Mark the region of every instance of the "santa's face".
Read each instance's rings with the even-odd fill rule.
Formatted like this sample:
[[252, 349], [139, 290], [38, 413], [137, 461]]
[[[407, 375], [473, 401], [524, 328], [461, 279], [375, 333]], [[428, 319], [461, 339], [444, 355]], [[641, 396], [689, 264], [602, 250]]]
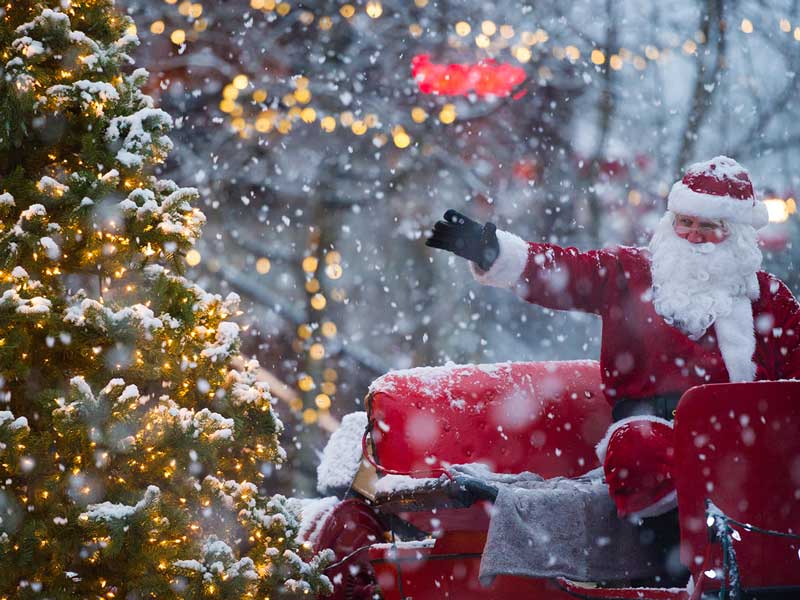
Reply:
[[710, 220], [683, 214], [676, 214], [673, 223], [673, 229], [677, 236], [694, 244], [707, 243], [717, 244], [728, 238], [730, 234], [729, 228], [725, 224], [720, 221]]
[[[650, 244], [653, 301], [656, 312], [669, 323], [679, 328], [693, 339], [697, 339], [720, 317], [730, 314], [735, 298], [746, 297], [752, 299], [758, 297], [758, 283], [756, 274], [761, 264], [762, 256], [757, 244], [757, 236], [754, 227], [734, 223], [724, 226], [725, 237], [720, 240], [712, 227], [702, 228], [703, 223], [712, 224], [706, 220], [689, 217], [692, 223], [678, 221], [681, 216], [668, 211], [657, 226]], [[678, 229], [689, 231], [682, 236]], [[699, 242], [700, 237], [709, 238]]]

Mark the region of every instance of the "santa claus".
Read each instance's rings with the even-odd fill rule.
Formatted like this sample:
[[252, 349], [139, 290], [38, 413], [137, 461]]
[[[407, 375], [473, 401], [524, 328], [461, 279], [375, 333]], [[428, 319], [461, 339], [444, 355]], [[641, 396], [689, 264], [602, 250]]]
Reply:
[[435, 226], [427, 244], [469, 259], [475, 278], [482, 284], [514, 290], [527, 301], [553, 309], [595, 312], [603, 319], [600, 364], [605, 395], [612, 404], [615, 421], [597, 448], [611, 495], [621, 516], [651, 517], [671, 510], [676, 504], [671, 465], [673, 453], [672, 418], [679, 398], [689, 387], [710, 383], [784, 379], [800, 377], [800, 306], [785, 284], [760, 268], [762, 260], [755, 231], [768, 223], [766, 206], [756, 197], [747, 171], [733, 159], [722, 156], [690, 166], [668, 195], [668, 207], [647, 248], [620, 247], [584, 252], [547, 243], [527, 242], [488, 223], [483, 226], [450, 209]]

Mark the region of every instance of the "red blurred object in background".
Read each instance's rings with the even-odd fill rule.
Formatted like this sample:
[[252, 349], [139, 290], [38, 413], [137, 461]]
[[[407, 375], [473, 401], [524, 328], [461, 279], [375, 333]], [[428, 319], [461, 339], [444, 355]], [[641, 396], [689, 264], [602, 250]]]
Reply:
[[524, 69], [505, 63], [499, 64], [492, 59], [482, 60], [475, 64], [452, 63], [448, 64], [431, 63], [429, 54], [423, 54], [412, 57], [412, 75], [422, 93], [452, 96], [474, 93], [479, 96], [507, 96], [527, 78]]
[[760, 247], [764, 250], [772, 252], [778, 252], [786, 249], [790, 238], [790, 233], [785, 223], [771, 223], [757, 234]]
[[512, 169], [513, 175], [517, 178], [526, 181], [533, 181], [537, 179], [539, 175], [540, 166], [537, 160], [532, 158], [521, 158], [514, 163]]

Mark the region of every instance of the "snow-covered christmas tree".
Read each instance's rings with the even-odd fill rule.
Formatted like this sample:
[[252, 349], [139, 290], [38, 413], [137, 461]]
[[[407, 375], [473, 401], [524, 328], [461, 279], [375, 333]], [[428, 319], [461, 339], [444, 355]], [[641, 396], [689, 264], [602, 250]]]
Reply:
[[297, 541], [298, 521], [285, 498], [267, 495], [264, 482], [272, 464], [283, 460], [277, 437], [281, 430], [268, 388], [257, 378], [257, 362], [238, 359], [237, 297], [210, 294], [181, 276], [184, 257], [196, 241], [205, 217], [193, 204], [198, 192], [153, 175], [172, 147], [167, 135], [173, 120], [140, 91], [149, 74], [130, 67], [129, 49], [137, 43], [135, 24], [114, 10], [113, 0], [16, 0], [0, 8], [0, 566], [0, 598], [275, 598], [328, 592], [330, 584], [321, 571], [327, 559]]

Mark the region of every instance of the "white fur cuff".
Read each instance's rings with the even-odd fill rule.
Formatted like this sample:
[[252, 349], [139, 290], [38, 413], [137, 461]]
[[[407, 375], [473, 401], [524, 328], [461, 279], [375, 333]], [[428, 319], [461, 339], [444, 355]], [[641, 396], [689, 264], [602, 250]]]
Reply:
[[528, 261], [529, 249], [529, 244], [516, 235], [500, 230], [496, 231], [499, 244], [499, 254], [491, 268], [487, 271], [483, 271], [473, 263], [469, 262], [470, 270], [475, 278], [480, 284], [503, 288], [511, 288], [517, 283], [523, 272]]
[[673, 424], [671, 421], [658, 417], [650, 415], [637, 415], [622, 419], [611, 424], [603, 438], [598, 443], [595, 448], [597, 456], [602, 467], [605, 460], [608, 444], [613, 433], [628, 423], [639, 421], [648, 421], [661, 423], [673, 428]]

